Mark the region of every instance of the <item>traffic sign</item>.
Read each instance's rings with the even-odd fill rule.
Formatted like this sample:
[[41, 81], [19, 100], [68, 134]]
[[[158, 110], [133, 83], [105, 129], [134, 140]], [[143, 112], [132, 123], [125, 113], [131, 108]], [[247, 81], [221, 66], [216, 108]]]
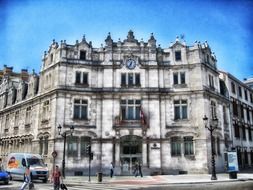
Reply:
[[52, 156], [53, 158], [57, 157], [57, 152], [55, 151], [52, 152]]

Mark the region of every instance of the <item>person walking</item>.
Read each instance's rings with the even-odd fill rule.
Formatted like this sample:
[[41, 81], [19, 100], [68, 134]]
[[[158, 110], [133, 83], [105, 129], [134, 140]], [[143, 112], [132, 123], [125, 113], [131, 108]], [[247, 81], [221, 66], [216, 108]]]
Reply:
[[30, 165], [26, 166], [24, 177], [24, 182], [21, 187], [20, 190], [23, 190], [28, 186], [29, 190], [30, 188], [28, 185], [29, 185], [31, 181], [30, 174], [30, 166], [28, 166]]
[[143, 177], [142, 171], [142, 167], [140, 163], [138, 165], [138, 170], [141, 177]]
[[112, 162], [111, 161], [110, 168], [110, 177], [112, 178], [114, 174], [114, 166]]
[[54, 170], [52, 174], [51, 181], [52, 181], [54, 186], [54, 190], [59, 190], [60, 188], [60, 183], [61, 173], [59, 169], [59, 167], [60, 166], [56, 165]]
[[3, 163], [2, 162], [2, 158], [0, 158], [0, 171], [3, 170], [4, 170]]
[[136, 162], [134, 168], [134, 172], [133, 172], [136, 178], [139, 174], [139, 169], [138, 162]]

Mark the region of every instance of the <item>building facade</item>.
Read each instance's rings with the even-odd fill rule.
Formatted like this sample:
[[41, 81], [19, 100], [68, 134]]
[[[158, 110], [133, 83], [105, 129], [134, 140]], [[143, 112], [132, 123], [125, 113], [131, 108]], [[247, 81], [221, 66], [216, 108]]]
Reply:
[[253, 91], [251, 87], [243, 82], [239, 80], [232, 75], [228, 73], [220, 71], [220, 78], [225, 82], [228, 89], [230, 100], [230, 111], [232, 138], [232, 146], [237, 152], [238, 163], [240, 169], [251, 167], [253, 166], [253, 141], [252, 137], [253, 123]]
[[[131, 175], [133, 167], [136, 162], [141, 162], [144, 174], [162, 173], [167, 174], [184, 172], [193, 173], [206, 173], [211, 171], [211, 147], [210, 132], [204, 127], [203, 118], [205, 114], [209, 119], [208, 125], [212, 125], [212, 119], [218, 118], [218, 126], [214, 133], [214, 148], [217, 171], [224, 171], [225, 167], [224, 152], [231, 149], [233, 145], [233, 136], [231, 128], [230, 105], [230, 98], [225, 83], [221, 78], [216, 63], [216, 58], [207, 43], [196, 42], [193, 46], [188, 46], [177, 38], [168, 48], [161, 48], [152, 34], [147, 42], [135, 40], [133, 32], [129, 31], [126, 40], [114, 42], [109, 33], [105, 41], [105, 46], [94, 48], [91, 42], [87, 42], [85, 38], [71, 45], [62, 40], [59, 44], [53, 41], [48, 51], [44, 53], [40, 75], [34, 73], [30, 74], [24, 70], [20, 73], [14, 73], [10, 67], [5, 66], [1, 73], [0, 98], [1, 154], [4, 158], [9, 152], [30, 152], [42, 154], [50, 168], [54, 164], [61, 164], [63, 157], [63, 138], [58, 133], [58, 125], [62, 126], [62, 132], [66, 132], [66, 170], [68, 175], [86, 175], [88, 170], [88, 156], [85, 150], [89, 143], [94, 156], [91, 162], [91, 170], [94, 175], [98, 170], [108, 174], [111, 161], [115, 164], [115, 171], [117, 175]], [[75, 130], [71, 136], [69, 129], [73, 125]], [[58, 154], [54, 159], [51, 154], [54, 151]]]

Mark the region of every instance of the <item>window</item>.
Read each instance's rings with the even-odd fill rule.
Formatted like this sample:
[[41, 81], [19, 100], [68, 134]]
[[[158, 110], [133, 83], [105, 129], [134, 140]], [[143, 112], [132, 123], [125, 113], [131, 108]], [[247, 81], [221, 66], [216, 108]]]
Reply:
[[248, 101], [248, 94], [246, 93], [248, 93], [246, 89], [244, 91], [245, 96], [245, 100]]
[[246, 132], [245, 125], [242, 125], [242, 130], [243, 140], [246, 140]]
[[82, 84], [87, 85], [88, 85], [88, 73], [83, 73], [83, 79]]
[[121, 114], [122, 120], [140, 120], [140, 112], [141, 104], [141, 100], [121, 100]]
[[210, 62], [210, 58], [208, 54], [206, 56], [206, 60], [209, 65]]
[[180, 137], [172, 137], [171, 140], [171, 156], [181, 156], [181, 142]]
[[240, 105], [241, 113], [241, 118], [244, 119], [244, 108], [243, 104]]
[[5, 128], [9, 128], [10, 127], [10, 123], [9, 114], [7, 114], [5, 120]]
[[138, 73], [122, 73], [121, 76], [121, 86], [140, 86], [140, 74]]
[[238, 116], [238, 111], [237, 104], [235, 100], [233, 100], [233, 114], [234, 116]]
[[228, 120], [226, 110], [226, 106], [223, 106], [223, 116], [224, 124], [227, 124], [228, 122]]
[[135, 84], [136, 86], [140, 86], [140, 74], [139, 73], [135, 73]]
[[232, 81], [231, 84], [232, 93], [236, 94], [234, 93], [236, 93], [235, 89], [235, 85]]
[[86, 100], [75, 99], [74, 102], [74, 119], [78, 119], [87, 120], [87, 113], [88, 101]]
[[48, 137], [44, 137], [44, 155], [47, 155], [48, 153]]
[[185, 72], [178, 72], [180, 73], [176, 72], [174, 74], [173, 72], [173, 77], [174, 85], [181, 84], [185, 84]]
[[174, 116], [175, 120], [183, 119], [187, 119], [187, 114], [188, 116], [187, 109], [187, 100], [174, 100]]
[[26, 120], [25, 124], [30, 124], [31, 122], [31, 107], [27, 107], [26, 112]]
[[44, 154], [42, 155], [47, 155], [48, 153], [48, 136], [42, 137], [42, 135], [39, 139], [39, 154], [41, 155]]
[[81, 84], [81, 72], [76, 72], [76, 84]]
[[239, 96], [242, 97], [242, 90], [240, 86], [238, 88]]
[[83, 72], [77, 71], [76, 74], [76, 79], [75, 84], [80, 85], [88, 85], [88, 73], [87, 72]]
[[239, 127], [237, 123], [233, 124], [234, 126], [234, 133], [236, 138], [240, 138], [240, 131]]
[[42, 155], [43, 151], [43, 137], [40, 137], [39, 140], [39, 154]]
[[213, 120], [214, 119], [217, 117], [216, 110], [216, 103], [213, 101], [211, 101], [211, 112], [212, 116], [211, 114]]
[[247, 121], [250, 122], [250, 112], [249, 108], [246, 109], [247, 115]]
[[188, 137], [184, 137], [184, 154], [187, 155], [193, 155], [194, 154], [193, 147], [193, 137], [189, 136]]
[[67, 151], [67, 155], [73, 157], [77, 157], [78, 155], [78, 137], [76, 136], [68, 136], [67, 139], [67, 149], [68, 147]]
[[16, 111], [15, 114], [15, 122], [14, 126], [19, 126], [19, 111]]
[[173, 77], [174, 85], [179, 84], [178, 79], [178, 73], [173, 73]]
[[250, 125], [248, 128], [248, 133], [249, 141], [252, 141], [252, 135]]
[[50, 61], [53, 62], [53, 54], [51, 54], [50, 57]]
[[175, 51], [175, 60], [177, 61], [181, 61], [181, 51]]
[[88, 156], [86, 152], [86, 147], [89, 145], [91, 145], [91, 138], [86, 136], [82, 136], [81, 139], [81, 156]]
[[48, 100], [44, 102], [43, 105], [42, 118], [42, 122], [44, 120], [48, 120], [49, 118], [49, 101]]
[[209, 85], [211, 89], [214, 89], [214, 77], [213, 76], [209, 74]]
[[86, 51], [81, 50], [80, 53], [80, 60], [86, 60]]
[[253, 103], [253, 97], [251, 93], [250, 96], [250, 102]]
[[121, 76], [121, 86], [126, 86], [127, 85], [126, 78], [126, 73], [122, 73]]

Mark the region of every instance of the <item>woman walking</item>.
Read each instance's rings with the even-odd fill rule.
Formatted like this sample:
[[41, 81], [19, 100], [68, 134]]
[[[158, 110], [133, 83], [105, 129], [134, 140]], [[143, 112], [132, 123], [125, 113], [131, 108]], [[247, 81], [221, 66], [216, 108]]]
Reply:
[[[21, 187], [20, 190], [24, 190], [30, 183], [31, 182], [30, 175], [30, 167], [29, 164], [26, 168], [24, 176], [24, 182]], [[30, 187], [29, 188], [30, 190]]]
[[60, 188], [60, 184], [61, 172], [59, 171], [59, 167], [56, 165], [54, 170], [52, 174], [51, 181], [52, 181], [54, 186], [54, 190], [59, 190]]

